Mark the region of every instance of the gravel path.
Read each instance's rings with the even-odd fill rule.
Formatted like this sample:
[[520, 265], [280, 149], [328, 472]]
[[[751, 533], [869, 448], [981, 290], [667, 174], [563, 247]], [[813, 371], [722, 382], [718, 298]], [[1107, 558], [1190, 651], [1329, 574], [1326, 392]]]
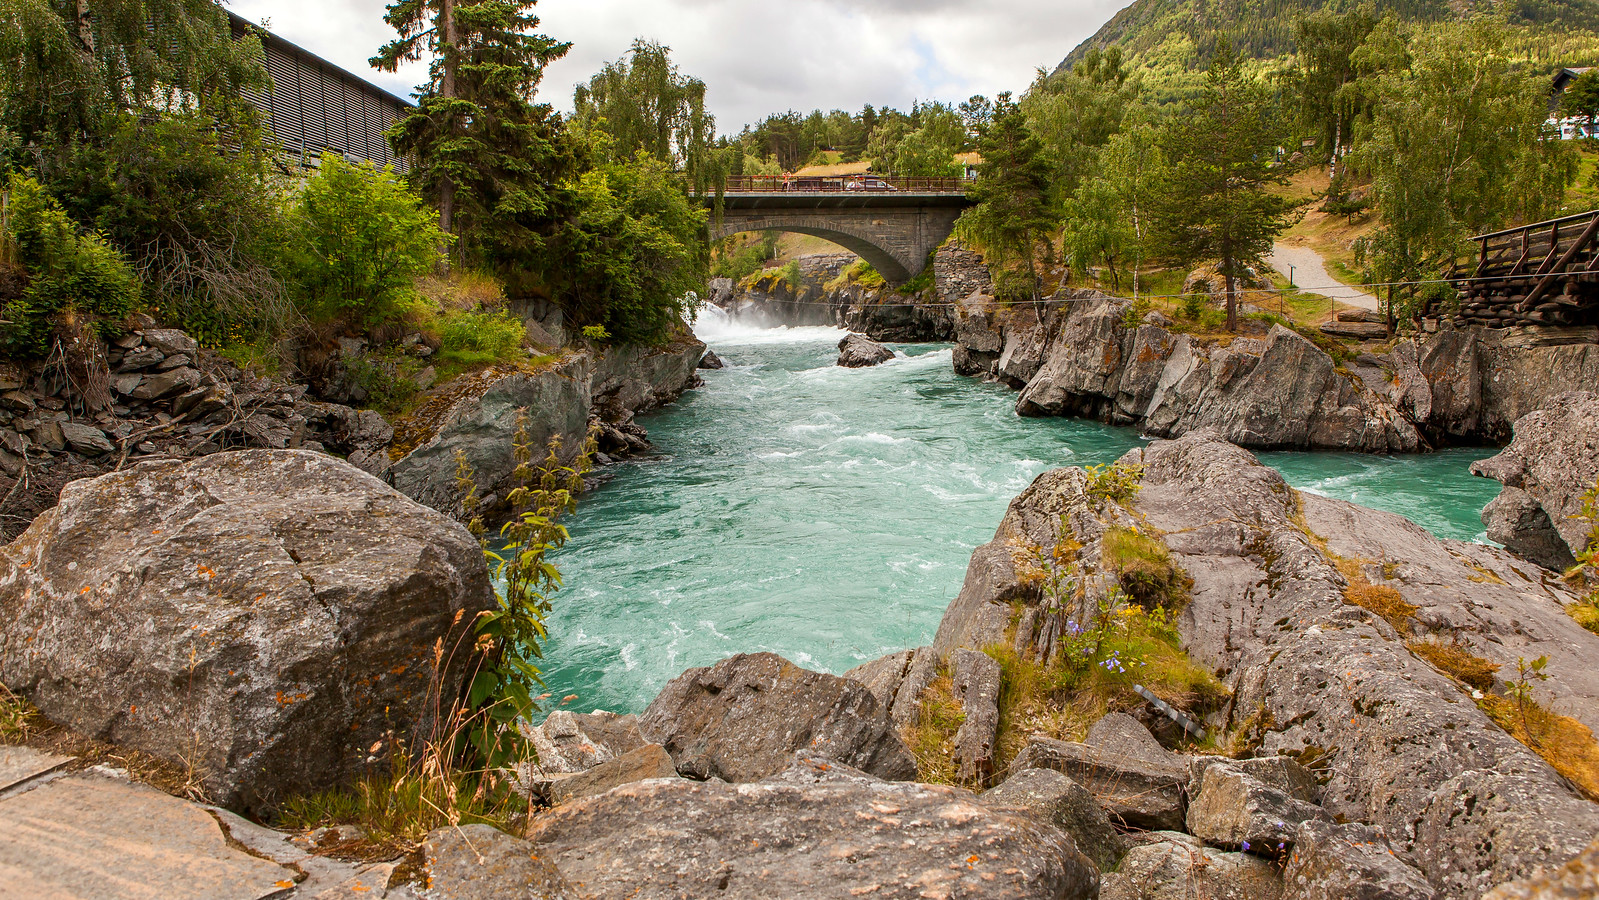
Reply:
[[1286, 277], [1292, 268], [1294, 281], [1301, 291], [1330, 298], [1345, 305], [1376, 311], [1379, 307], [1378, 298], [1352, 287], [1342, 285], [1326, 271], [1321, 255], [1309, 248], [1276, 243], [1268, 260], [1273, 268]]

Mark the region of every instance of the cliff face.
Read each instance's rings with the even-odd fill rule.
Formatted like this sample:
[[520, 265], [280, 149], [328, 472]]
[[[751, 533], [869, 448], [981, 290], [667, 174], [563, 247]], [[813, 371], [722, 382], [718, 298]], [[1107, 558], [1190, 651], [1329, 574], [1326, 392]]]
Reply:
[[686, 335], [661, 348], [624, 347], [571, 353], [547, 368], [531, 372], [512, 366], [499, 367], [452, 382], [419, 409], [401, 429], [401, 439], [411, 444], [388, 471], [393, 485], [412, 499], [447, 513], [457, 512], [461, 492], [454, 482], [456, 452], [462, 452], [474, 470], [488, 509], [507, 495], [515, 465], [512, 453], [518, 410], [526, 410], [534, 446], [542, 446], [557, 435], [568, 459], [582, 446], [591, 422], [603, 431], [624, 429], [642, 439], [642, 430], [631, 424], [633, 416], [672, 401], [695, 383], [697, 367], [706, 352], [704, 343]]
[[1156, 437], [1173, 437], [1211, 427], [1236, 444], [1253, 449], [1305, 448], [1382, 452], [1410, 452], [1447, 444], [1481, 444], [1508, 440], [1513, 422], [1559, 393], [1592, 383], [1599, 374], [1599, 346], [1588, 344], [1542, 346], [1489, 329], [1450, 331], [1399, 341], [1390, 352], [1364, 353], [1341, 363], [1297, 333], [1277, 325], [1261, 335], [1206, 342], [1180, 332], [1158, 311], [1132, 321], [1129, 302], [1086, 291], [1062, 293], [1049, 306], [1003, 306], [983, 295], [972, 295], [957, 305], [955, 366], [964, 374], [992, 378], [1021, 390], [1016, 409], [1024, 416], [1071, 415], [1137, 427]]

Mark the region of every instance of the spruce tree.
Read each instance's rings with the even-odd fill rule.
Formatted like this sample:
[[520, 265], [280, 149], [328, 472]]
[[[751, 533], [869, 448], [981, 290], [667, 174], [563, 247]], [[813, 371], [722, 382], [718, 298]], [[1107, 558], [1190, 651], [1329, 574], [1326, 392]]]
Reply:
[[[1054, 227], [1047, 200], [1051, 174], [1040, 142], [1029, 128], [1022, 112], [1008, 92], [999, 94], [990, 123], [982, 135], [979, 146], [984, 162], [970, 196], [978, 205], [963, 216], [960, 228], [988, 251], [988, 256], [1000, 265], [998, 292], [1019, 299], [1036, 299], [1039, 295], [1039, 281], [1036, 264], [1036, 249]], [[1025, 285], [1017, 285], [1013, 265], [1025, 262]]]
[[535, 0], [399, 0], [388, 7], [385, 19], [399, 35], [370, 61], [378, 69], [394, 72], [401, 62], [430, 58], [430, 82], [420, 91], [418, 107], [389, 131], [396, 153], [413, 155], [413, 185], [439, 208], [441, 229], [464, 238], [459, 245], [467, 250], [498, 239], [483, 233], [492, 221], [502, 224], [542, 206], [550, 167], [559, 167], [559, 122], [547, 105], [533, 103], [545, 66], [565, 55], [571, 45], [534, 32], [540, 21], [531, 13]]
[[1291, 169], [1276, 160], [1283, 134], [1267, 87], [1246, 72], [1238, 55], [1223, 41], [1208, 71], [1205, 87], [1186, 115], [1174, 117], [1162, 136], [1161, 144], [1170, 165], [1166, 183], [1152, 212], [1158, 241], [1184, 263], [1216, 258], [1226, 286], [1227, 329], [1237, 329], [1237, 280], [1253, 267], [1261, 267], [1277, 236], [1290, 225], [1297, 202], [1273, 192], [1270, 188], [1286, 184]]

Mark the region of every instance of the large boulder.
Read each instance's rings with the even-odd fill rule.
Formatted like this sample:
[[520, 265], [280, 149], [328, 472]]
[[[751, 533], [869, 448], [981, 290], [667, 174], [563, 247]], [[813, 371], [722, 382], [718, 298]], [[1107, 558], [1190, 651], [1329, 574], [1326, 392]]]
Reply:
[[1292, 844], [1301, 823], [1314, 820], [1329, 820], [1330, 816], [1320, 807], [1256, 776], [1241, 766], [1219, 762], [1205, 768], [1197, 778], [1198, 789], [1192, 793], [1186, 815], [1189, 832], [1212, 846], [1249, 851], [1270, 855], [1281, 853]]
[[[1383, 827], [1403, 861], [1419, 869], [1442, 898], [1476, 898], [1492, 886], [1568, 861], [1599, 833], [1599, 810], [1542, 758], [1494, 724], [1463, 685], [1424, 660], [1422, 640], [1460, 648], [1512, 673], [1516, 659], [1549, 656], [1548, 681], [1532, 685], [1540, 703], [1591, 725], [1599, 720], [1599, 637], [1583, 630], [1563, 610], [1575, 596], [1503, 550], [1438, 539], [1401, 517], [1295, 491], [1249, 453], [1204, 431], [1132, 452], [1122, 462], [1143, 465], [1140, 492], [1124, 506], [1091, 498], [1080, 469], [1046, 472], [1013, 502], [992, 542], [975, 552], [965, 588], [947, 610], [935, 643], [945, 655], [960, 647], [977, 649], [995, 640], [991, 622], [1008, 623], [1012, 603], [1024, 606], [1016, 637], [1039, 615], [1039, 598], [1019, 554], [1060, 552], [1081, 569], [1092, 602], [1101, 540], [1109, 527], [1131, 527], [1160, 536], [1177, 566], [1192, 579], [1189, 601], [1176, 621], [1187, 654], [1232, 689], [1225, 727], [1250, 734], [1257, 755], [1297, 757], [1315, 771], [1322, 805], [1334, 819]], [[1037, 740], [1018, 763], [1034, 764], [1034, 753], [1096, 793], [1087, 748]], [[1399, 627], [1353, 602], [1362, 592], [1398, 598], [1416, 610], [1408, 617], [1390, 613]], [[1048, 645], [1030, 635], [1022, 648], [1030, 655]]]
[[1207, 847], [1188, 835], [1174, 832], [1154, 832], [1145, 836], [1145, 841], [1128, 852], [1119, 869], [1103, 879], [1100, 900], [1191, 900], [1198, 897], [1207, 900], [1279, 900], [1283, 885], [1276, 869], [1268, 862], [1246, 853], [1223, 852]]
[[1437, 894], [1420, 872], [1397, 857], [1383, 830], [1359, 824], [1340, 824], [1313, 819], [1300, 825], [1295, 834], [1292, 853], [1284, 870], [1284, 900], [1432, 900]]
[[[1551, 398], [1543, 407], [1515, 421], [1513, 442], [1496, 456], [1472, 465], [1473, 473], [1504, 483], [1509, 498], [1502, 497], [1490, 511], [1484, 511], [1484, 521], [1495, 531], [1490, 536], [1505, 543], [1507, 547], [1546, 567], [1560, 569], [1575, 563], [1574, 555], [1586, 550], [1593, 525], [1577, 517], [1583, 506], [1583, 497], [1599, 485], [1599, 393], [1571, 392]], [[1564, 545], [1555, 544], [1548, 532], [1552, 526]], [[1540, 518], [1533, 506], [1545, 513]]]
[[773, 653], [737, 654], [712, 667], [690, 669], [668, 684], [640, 717], [639, 726], [645, 738], [665, 746], [683, 775], [699, 779], [719, 778], [733, 783], [754, 782], [787, 769], [795, 752], [803, 750], [890, 780], [908, 780], [916, 775], [916, 764], [885, 710], [868, 689], [857, 681], [803, 669]]
[[1012, 764], [1012, 769], [1045, 768], [1061, 772], [1091, 792], [1113, 821], [1125, 826], [1155, 830], [1180, 830], [1184, 827], [1185, 791], [1190, 776], [1184, 759], [1161, 746], [1144, 726], [1131, 716], [1118, 713], [1106, 716], [1093, 726], [1083, 744], [1034, 737]]
[[1092, 794], [1066, 776], [1053, 770], [1033, 768], [1016, 772], [998, 786], [981, 795], [983, 801], [992, 806], [1021, 809], [1052, 824], [1072, 837], [1078, 849], [1103, 872], [1114, 871], [1127, 851], [1127, 842], [1115, 828]]
[[852, 368], [871, 367], [894, 359], [894, 354], [892, 350], [864, 335], [852, 333], [841, 339], [838, 345], [839, 352], [837, 366]]
[[483, 824], [467, 824], [438, 829], [428, 834], [423, 843], [424, 873], [426, 880], [426, 896], [431, 900], [576, 900], [581, 896], [551, 862], [540, 858], [534, 845]]
[[856, 896], [894, 898], [942, 897], [1071, 900], [1096, 896], [1099, 874], [1064, 833], [1027, 815], [983, 805], [968, 791], [949, 787], [886, 782], [825, 760], [806, 759], [765, 782], [737, 785], [660, 780], [638, 782], [565, 805], [532, 821], [529, 836], [543, 856], [596, 899], [718, 897], [743, 900], [820, 900]]
[[921, 695], [937, 676], [939, 664], [937, 654], [923, 647], [894, 653], [862, 664], [846, 672], [844, 677], [860, 682], [872, 693], [881, 707], [890, 711], [890, 716], [896, 728], [903, 728], [914, 723], [921, 704]]
[[1599, 841], [1595, 841], [1580, 855], [1564, 865], [1542, 873], [1532, 878], [1500, 886], [1485, 896], [1483, 900], [1591, 900], [1599, 895]]
[[470, 654], [459, 649], [477, 614], [495, 604], [480, 545], [465, 529], [341, 461], [309, 451], [241, 451], [184, 462], [155, 462], [66, 486], [58, 506], [39, 517], [17, 541], [0, 550], [0, 683], [25, 696], [47, 716], [80, 732], [191, 767], [212, 798], [231, 808], [262, 811], [287, 796], [335, 786], [385, 763], [390, 740], [424, 734], [440, 697], [454, 697]]

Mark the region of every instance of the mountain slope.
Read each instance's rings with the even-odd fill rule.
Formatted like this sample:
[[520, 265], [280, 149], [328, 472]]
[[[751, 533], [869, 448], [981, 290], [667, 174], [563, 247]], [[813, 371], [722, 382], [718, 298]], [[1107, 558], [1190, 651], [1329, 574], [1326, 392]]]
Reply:
[[[1354, 5], [1343, 0], [1135, 0], [1069, 54], [1056, 70], [1068, 69], [1091, 49], [1120, 46], [1132, 57], [1150, 63], [1152, 57], [1163, 57], [1169, 66], [1187, 58], [1200, 61], [1208, 59], [1219, 37], [1225, 36], [1246, 56], [1270, 60], [1293, 53], [1295, 20], [1319, 9], [1340, 10]], [[1599, 31], [1599, 0], [1502, 0], [1498, 4], [1435, 0], [1382, 0], [1375, 5], [1380, 15], [1391, 11], [1404, 20], [1420, 22], [1435, 21], [1493, 7], [1510, 23], [1541, 32]], [[1532, 60], [1554, 64], [1588, 63], [1589, 59], [1565, 60], [1545, 56], [1583, 52], [1570, 46], [1528, 46]], [[1581, 41], [1580, 46], [1599, 45], [1599, 41]]]

